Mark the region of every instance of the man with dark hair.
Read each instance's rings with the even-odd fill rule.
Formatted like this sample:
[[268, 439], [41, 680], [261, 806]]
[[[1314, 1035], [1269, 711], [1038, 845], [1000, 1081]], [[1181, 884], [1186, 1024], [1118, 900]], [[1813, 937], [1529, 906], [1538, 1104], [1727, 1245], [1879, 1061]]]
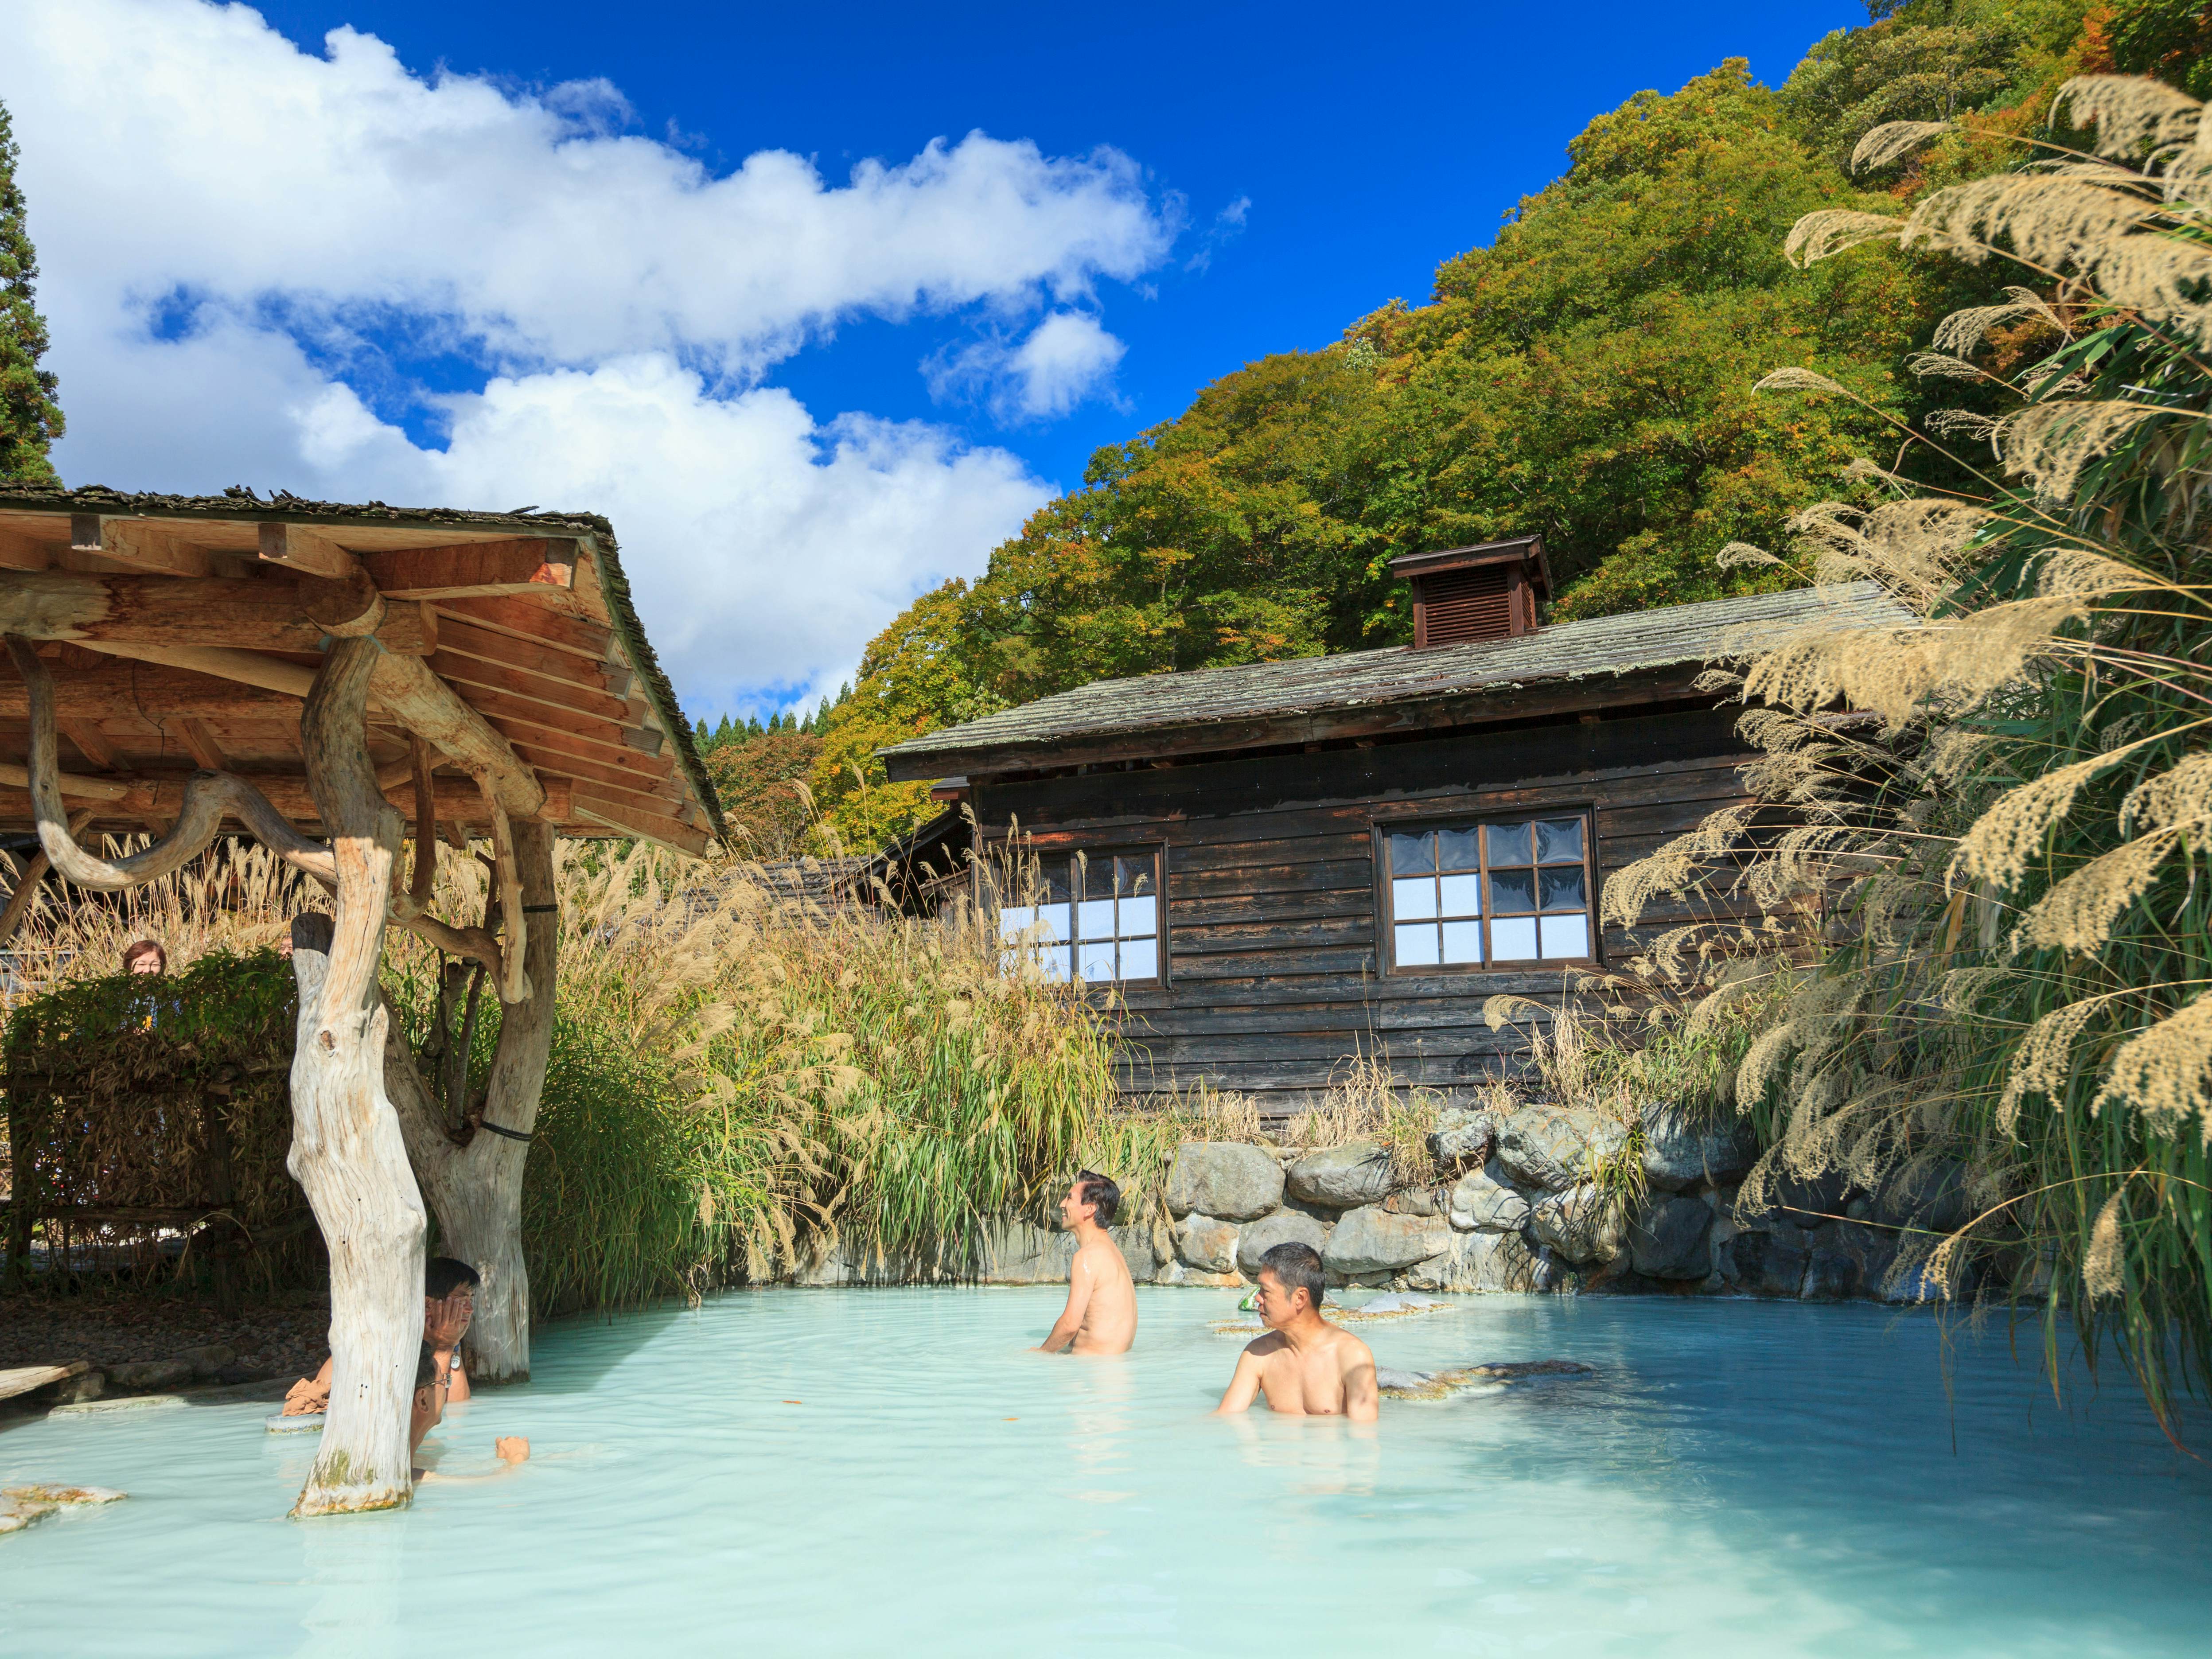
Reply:
[[1045, 1352], [1115, 1355], [1127, 1351], [1133, 1344], [1137, 1321], [1133, 1282], [1126, 1262], [1107, 1230], [1119, 1211], [1119, 1187], [1109, 1177], [1085, 1170], [1079, 1174], [1060, 1204], [1063, 1220], [1076, 1237], [1077, 1249], [1070, 1267], [1070, 1290], [1065, 1310], [1040, 1347]]
[[1377, 1416], [1378, 1392], [1373, 1356], [1364, 1342], [1319, 1316], [1325, 1285], [1321, 1257], [1310, 1245], [1288, 1241], [1267, 1250], [1261, 1259], [1255, 1301], [1267, 1334], [1245, 1347], [1216, 1414], [1241, 1414], [1263, 1393], [1271, 1410], [1280, 1414], [1341, 1415], [1353, 1422], [1373, 1422]]
[[[428, 1258], [425, 1271], [424, 1351], [439, 1367], [439, 1407], [466, 1401], [472, 1396], [458, 1346], [472, 1320], [475, 1291], [482, 1279], [473, 1266], [443, 1256]], [[319, 1414], [326, 1410], [335, 1361], [327, 1358], [313, 1379], [301, 1379], [289, 1392], [282, 1413], [286, 1416]]]

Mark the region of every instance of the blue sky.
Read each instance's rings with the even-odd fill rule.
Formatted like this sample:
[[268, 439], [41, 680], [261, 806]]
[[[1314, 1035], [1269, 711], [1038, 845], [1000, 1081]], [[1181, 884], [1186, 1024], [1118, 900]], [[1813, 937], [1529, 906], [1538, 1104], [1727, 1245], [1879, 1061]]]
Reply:
[[1210, 5], [1104, 12], [1030, 7], [424, 4], [307, 0], [221, 11], [198, 0], [0, 0], [23, 55], [0, 65], [0, 94], [15, 112], [71, 431], [58, 459], [70, 482], [214, 490], [236, 480], [332, 495], [600, 507], [617, 521], [648, 626], [694, 712], [764, 710], [833, 687], [904, 598], [948, 574], [973, 574], [1025, 512], [1079, 478], [1091, 449], [1176, 414], [1205, 381], [1267, 351], [1319, 345], [1392, 295], [1421, 299], [1437, 262], [1489, 238], [1513, 204], [1564, 168], [1564, 144], [1593, 116], [1646, 86], [1668, 90], [1732, 55], [1777, 82], [1823, 32], [1865, 21], [1857, 3], [1626, 7]]

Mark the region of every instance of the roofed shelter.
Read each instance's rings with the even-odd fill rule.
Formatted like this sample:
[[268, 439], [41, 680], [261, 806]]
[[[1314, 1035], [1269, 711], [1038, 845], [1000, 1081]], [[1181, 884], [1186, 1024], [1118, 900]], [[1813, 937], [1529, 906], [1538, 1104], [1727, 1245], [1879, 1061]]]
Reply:
[[1036, 951], [1047, 972], [1112, 986], [1124, 1005], [1121, 1080], [1133, 1092], [1204, 1082], [1253, 1095], [1276, 1118], [1312, 1104], [1349, 1058], [1384, 1058], [1398, 1079], [1461, 1097], [1517, 1062], [1518, 1038], [1487, 1026], [1483, 1004], [1502, 992], [1556, 1002], [1577, 971], [1617, 969], [1649, 943], [1649, 934], [1605, 927], [1598, 901], [1606, 878], [1727, 804], [1750, 801], [1737, 769], [1752, 757], [1720, 695], [1699, 684], [1709, 664], [1742, 660], [1805, 629], [1905, 621], [1905, 611], [1872, 583], [1759, 595], [1541, 626], [1536, 603], [1551, 587], [1540, 542], [1526, 538], [1401, 559], [1416, 601], [1415, 646], [1097, 683], [884, 749], [890, 777], [953, 781], [989, 846], [1016, 828], [1038, 860], [1042, 891], [1000, 909], [1006, 937]]
[[[611, 526], [594, 515], [419, 511], [253, 496], [180, 497], [80, 491], [0, 494], [0, 628], [15, 672], [0, 680], [0, 829], [35, 830], [41, 847], [0, 925], [11, 932], [44, 869], [88, 888], [120, 890], [167, 874], [235, 825], [331, 890], [334, 913], [295, 922], [294, 964], [301, 991], [290, 1164], [312, 1203], [331, 1256], [333, 1392], [321, 1449], [296, 1512], [313, 1515], [404, 1504], [410, 1492], [406, 1421], [422, 1328], [422, 1194], [438, 1212], [443, 1247], [484, 1273], [471, 1358], [488, 1382], [527, 1375], [529, 1303], [519, 1236], [520, 1177], [551, 1043], [556, 924], [551, 851], [556, 836], [642, 838], [695, 854], [721, 830], [714, 795], [632, 607]], [[376, 975], [387, 921], [482, 967], [503, 1009], [481, 1132], [456, 1141], [402, 1042], [390, 1042]], [[430, 914], [439, 832], [491, 843], [495, 900], [480, 922]], [[101, 830], [150, 835], [153, 845], [121, 859], [93, 854], [81, 838]], [[407, 822], [416, 852], [407, 885], [397, 879]]]

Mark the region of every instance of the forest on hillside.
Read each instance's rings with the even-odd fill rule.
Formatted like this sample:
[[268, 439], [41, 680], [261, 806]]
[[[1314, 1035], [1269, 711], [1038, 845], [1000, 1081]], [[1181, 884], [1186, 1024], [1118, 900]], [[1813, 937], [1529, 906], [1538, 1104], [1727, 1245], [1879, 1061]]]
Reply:
[[[1668, 94], [1649, 90], [1594, 119], [1570, 145], [1565, 174], [1520, 205], [1492, 241], [1443, 260], [1422, 301], [1386, 301], [1321, 350], [1290, 350], [1243, 365], [1203, 388], [1184, 414], [1094, 453], [1081, 487], [1039, 510], [973, 581], [956, 579], [917, 599], [870, 644], [856, 681], [827, 709], [744, 767], [753, 806], [730, 803], [764, 845], [785, 846], [791, 802], [807, 801], [846, 848], [876, 847], [929, 815], [926, 786], [884, 783], [877, 747], [1096, 679], [1382, 647], [1409, 640], [1411, 620], [1387, 566], [1400, 553], [1538, 532], [1559, 581], [1556, 620], [1707, 599], [1796, 580], [1779, 566], [1717, 567], [1730, 542], [1775, 545], [1792, 513], [1819, 500], [1870, 498], [1850, 465], [1868, 459], [1936, 484], [1946, 480], [1911, 435], [1931, 411], [1960, 407], [1961, 387], [1924, 382], [1909, 370], [1939, 319], [2016, 279], [1931, 253], [1793, 267], [1783, 250], [1791, 224], [1820, 207], [1891, 211], [1949, 183], [2021, 165], [2018, 136], [2041, 131], [2056, 88], [2070, 75], [2116, 69], [2211, 91], [2212, 7], [2176, 0], [1874, 0], [1869, 23], [1818, 40], [1781, 86], [1761, 86], [1734, 59]], [[1957, 118], [1963, 130], [1889, 167], [1846, 172], [1857, 139], [1882, 123]], [[1778, 367], [1814, 369], [1865, 400], [1772, 398], [1752, 388]], [[1996, 367], [2033, 347], [2030, 325], [1992, 341]]]

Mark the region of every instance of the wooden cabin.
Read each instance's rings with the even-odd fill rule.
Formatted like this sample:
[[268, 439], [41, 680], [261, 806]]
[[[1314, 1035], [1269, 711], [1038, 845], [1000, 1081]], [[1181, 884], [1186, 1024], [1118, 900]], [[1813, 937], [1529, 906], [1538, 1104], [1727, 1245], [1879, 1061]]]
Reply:
[[[957, 799], [988, 847], [1018, 830], [1038, 859], [1041, 889], [1001, 908], [1005, 935], [1053, 973], [1114, 987], [1125, 1005], [1122, 1082], [1135, 1092], [1205, 1082], [1253, 1094], [1272, 1116], [1308, 1105], [1352, 1056], [1382, 1058], [1401, 1080], [1462, 1096], [1513, 1060], [1519, 1042], [1484, 1024], [1484, 1000], [1504, 991], [1557, 1001], [1574, 970], [1619, 967], [1647, 939], [1601, 926], [1597, 897], [1607, 876], [1744, 794], [1735, 710], [1698, 683], [1711, 664], [1744, 658], [1812, 625], [1903, 620], [1903, 611], [1871, 584], [1753, 596], [1545, 626], [1538, 618], [1551, 586], [1540, 542], [1534, 538], [1407, 556], [1395, 568], [1413, 586], [1414, 646], [1098, 683], [882, 750], [892, 780], [936, 780], [939, 799]], [[958, 833], [946, 817], [931, 827], [937, 866]]]
[[[433, 743], [438, 822], [480, 832], [489, 823], [485, 793], [453, 756], [490, 757], [493, 781], [544, 799], [528, 812], [574, 837], [639, 837], [697, 855], [720, 830], [716, 797], [632, 605], [611, 525], [598, 515], [402, 509], [260, 498], [244, 489], [210, 498], [82, 490], [0, 492], [0, 631], [34, 639], [56, 681], [64, 800], [95, 832], [162, 834], [175, 817], [185, 779], [198, 768], [245, 776], [295, 826], [321, 833], [300, 748], [302, 703], [327, 641], [365, 603], [381, 607], [375, 635], [394, 659], [419, 661], [452, 696], [441, 725], [417, 717], [410, 728], [370, 703], [370, 754], [392, 805], [414, 814], [409, 730]], [[28, 707], [21, 677], [0, 666], [0, 831], [28, 830], [33, 821], [23, 769]]]

